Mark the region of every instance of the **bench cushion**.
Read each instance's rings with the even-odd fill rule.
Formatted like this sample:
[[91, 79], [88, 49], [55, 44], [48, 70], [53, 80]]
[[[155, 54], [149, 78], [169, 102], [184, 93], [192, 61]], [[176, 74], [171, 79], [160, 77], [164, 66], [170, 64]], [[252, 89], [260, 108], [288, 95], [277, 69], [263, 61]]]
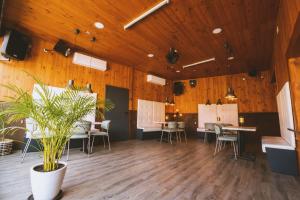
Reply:
[[266, 148], [285, 149], [288, 150], [295, 150], [295, 148], [291, 146], [288, 142], [281, 137], [264, 136], [262, 138], [262, 150], [265, 154], [266, 152]]

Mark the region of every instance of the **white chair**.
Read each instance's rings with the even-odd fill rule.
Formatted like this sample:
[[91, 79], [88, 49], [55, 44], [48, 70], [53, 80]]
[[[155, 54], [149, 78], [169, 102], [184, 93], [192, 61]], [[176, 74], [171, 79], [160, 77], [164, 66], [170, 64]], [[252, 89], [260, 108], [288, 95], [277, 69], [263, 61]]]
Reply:
[[34, 139], [38, 140], [42, 138], [42, 136], [39, 131], [37, 126], [36, 122], [31, 119], [32, 118], [27, 118], [26, 120], [25, 118], [26, 126], [26, 130], [27, 128], [26, 135], [27, 141], [22, 153], [21, 163], [23, 163], [23, 162], [25, 158], [29, 147], [31, 143], [32, 139]]
[[231, 142], [233, 147], [234, 151], [235, 160], [237, 160], [237, 136], [232, 135], [232, 136], [227, 135], [223, 135], [221, 127], [219, 125], [215, 125], [216, 140], [216, 144], [214, 153], [214, 157], [222, 148], [224, 148], [226, 142]]
[[[75, 123], [75, 127], [72, 130], [72, 135], [67, 143], [67, 162], [69, 159], [69, 154], [70, 144], [70, 140], [78, 139], [82, 139], [83, 140], [82, 143], [83, 152], [85, 152], [85, 139], [89, 139], [89, 137], [88, 132], [90, 131], [91, 127], [91, 122], [87, 121], [82, 121], [84, 122], [79, 122]], [[89, 154], [89, 148], [90, 144], [88, 144], [87, 150], [88, 156]], [[89, 141], [91, 140], [87, 140]]]
[[178, 127], [177, 131], [179, 134], [179, 140], [181, 143], [181, 134], [183, 133], [185, 138], [185, 142], [187, 145], [187, 138], [185, 128], [185, 123], [183, 122], [178, 122]]
[[160, 143], [162, 142], [162, 139], [165, 131], [168, 135], [168, 139], [171, 144], [172, 144], [172, 134], [175, 133], [176, 135], [177, 142], [178, 142], [178, 138], [177, 133], [178, 129], [177, 128], [177, 123], [175, 122], [168, 122], [167, 125], [167, 127], [164, 127], [162, 130], [161, 138]]
[[101, 130], [97, 129], [90, 130], [89, 133], [89, 138], [91, 139], [92, 136], [92, 142], [91, 147], [90, 149], [92, 153], [94, 142], [94, 140], [96, 136], [103, 136], [103, 137], [104, 149], [105, 147], [105, 140], [104, 138], [107, 137], [108, 142], [109, 150], [111, 150], [110, 144], [109, 133], [110, 122], [111, 122], [110, 120], [106, 120], [101, 122]]

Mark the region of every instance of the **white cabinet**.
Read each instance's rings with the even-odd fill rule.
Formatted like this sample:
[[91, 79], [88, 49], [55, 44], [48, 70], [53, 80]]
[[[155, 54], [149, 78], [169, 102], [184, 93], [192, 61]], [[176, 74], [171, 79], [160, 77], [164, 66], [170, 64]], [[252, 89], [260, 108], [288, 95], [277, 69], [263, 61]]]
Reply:
[[238, 108], [237, 104], [228, 104], [218, 105], [214, 104], [210, 105], [200, 104], [198, 106], [198, 127], [200, 128], [204, 128], [204, 124], [207, 123], [222, 123], [231, 124], [235, 126], [239, 125], [238, 124]]

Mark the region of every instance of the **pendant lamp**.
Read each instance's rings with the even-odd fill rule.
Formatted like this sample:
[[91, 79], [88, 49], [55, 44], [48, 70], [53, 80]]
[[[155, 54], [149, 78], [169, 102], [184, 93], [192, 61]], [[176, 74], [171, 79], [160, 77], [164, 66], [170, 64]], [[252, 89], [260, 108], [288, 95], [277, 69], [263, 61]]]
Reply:
[[222, 105], [221, 99], [219, 98], [216, 103], [216, 105]]

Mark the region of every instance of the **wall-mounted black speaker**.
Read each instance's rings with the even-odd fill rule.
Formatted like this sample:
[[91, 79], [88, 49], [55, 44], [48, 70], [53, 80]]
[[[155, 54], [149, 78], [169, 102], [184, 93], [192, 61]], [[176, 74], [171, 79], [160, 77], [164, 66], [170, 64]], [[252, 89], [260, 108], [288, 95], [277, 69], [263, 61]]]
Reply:
[[182, 82], [174, 82], [173, 89], [173, 93], [177, 96], [181, 95], [182, 93], [183, 95], [184, 89], [184, 83]]
[[256, 70], [252, 70], [248, 72], [248, 75], [251, 77], [257, 77], [258, 75], [258, 71]]
[[18, 60], [24, 60], [31, 45], [31, 41], [29, 37], [15, 30], [11, 30], [7, 32], [4, 37], [1, 49], [1, 54], [5, 57]]
[[64, 41], [63, 40], [59, 40], [54, 47], [54, 49], [53, 50], [66, 57], [68, 57], [71, 53], [71, 49], [68, 44]]
[[189, 80], [189, 83], [192, 88], [196, 87], [197, 81], [195, 80]]

